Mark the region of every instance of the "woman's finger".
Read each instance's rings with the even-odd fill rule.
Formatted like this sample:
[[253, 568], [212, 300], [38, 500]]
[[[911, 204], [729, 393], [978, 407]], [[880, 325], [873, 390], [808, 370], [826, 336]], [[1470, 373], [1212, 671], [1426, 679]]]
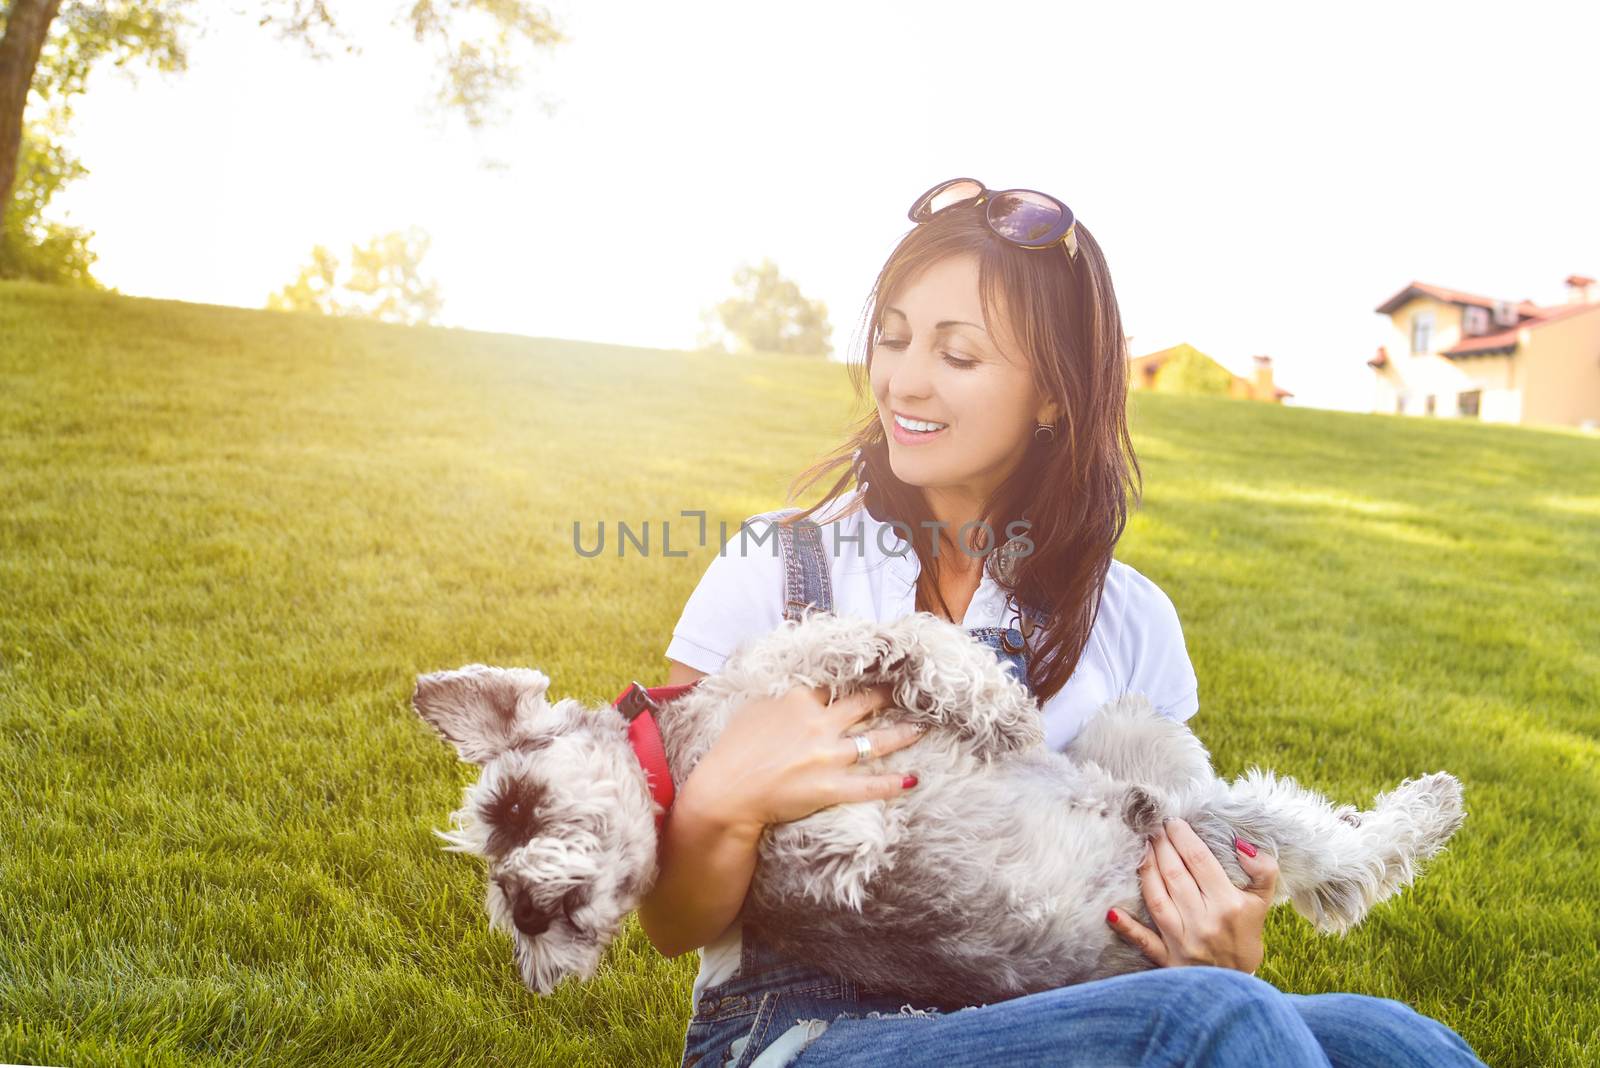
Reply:
[[835, 779], [833, 787], [834, 798], [826, 804], [846, 803], [888, 799], [900, 796], [916, 786], [916, 776], [908, 773], [871, 774], [854, 771], [845, 771]]
[[1169, 839], [1206, 899], [1211, 902], [1226, 902], [1234, 899], [1239, 892], [1211, 850], [1185, 820], [1172, 818], [1165, 825]]
[[1159, 967], [1168, 965], [1169, 957], [1165, 943], [1160, 936], [1136, 920], [1126, 910], [1113, 908], [1107, 914], [1107, 921], [1116, 933], [1136, 948], [1155, 965]]
[[[866, 687], [827, 703], [828, 711], [841, 730], [890, 704], [892, 700], [892, 688], [886, 682]], [[822, 700], [827, 702], [827, 691], [822, 689]]]
[[918, 724], [903, 722], [863, 732], [852, 732], [843, 737], [842, 750], [845, 764], [858, 763], [858, 749], [854, 737], [858, 734], [866, 734], [872, 746], [872, 760], [910, 745], [922, 737], [924, 732]]
[[[1206, 903], [1199, 887], [1184, 861], [1175, 848], [1163, 826], [1152, 838], [1155, 867], [1171, 901], [1182, 914], [1198, 916], [1206, 911]], [[1176, 932], [1168, 931], [1163, 922], [1163, 930], [1170, 935], [1176, 936]], [[1157, 917], [1159, 923], [1164, 921], [1165, 917]]]
[[1249, 881], [1244, 890], [1259, 897], [1270, 906], [1274, 901], [1279, 873], [1279, 864], [1272, 854], [1240, 838], [1235, 838], [1235, 849], [1238, 860]]
[[1175, 940], [1181, 937], [1184, 929], [1181, 915], [1167, 891], [1161, 874], [1158, 869], [1153, 840], [1147, 841], [1146, 852], [1138, 869], [1142, 894], [1146, 904], [1146, 909], [1162, 936]]

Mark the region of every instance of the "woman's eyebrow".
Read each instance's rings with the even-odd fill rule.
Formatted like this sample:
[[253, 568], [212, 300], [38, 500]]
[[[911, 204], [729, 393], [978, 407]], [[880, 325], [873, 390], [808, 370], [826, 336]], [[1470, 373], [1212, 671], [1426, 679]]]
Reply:
[[[970, 326], [987, 335], [987, 331], [979, 324], [963, 321], [945, 320], [936, 324], [936, 330], [941, 330], [953, 326]], [[905, 314], [900, 309], [893, 307], [885, 307], [885, 314], [894, 314], [906, 319]]]

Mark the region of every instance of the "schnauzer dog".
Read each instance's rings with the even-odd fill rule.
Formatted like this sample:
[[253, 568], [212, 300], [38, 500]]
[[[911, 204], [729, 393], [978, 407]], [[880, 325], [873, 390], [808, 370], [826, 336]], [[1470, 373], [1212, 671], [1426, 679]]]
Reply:
[[[1274, 904], [1288, 901], [1321, 932], [1343, 933], [1413, 880], [1464, 820], [1460, 782], [1442, 771], [1406, 780], [1365, 811], [1334, 804], [1288, 778], [1254, 767], [1230, 784], [1216, 777], [1207, 750], [1186, 726], [1161, 716], [1137, 693], [1107, 701], [1063, 752], [1046, 748], [1036, 700], [996, 657], [958, 626], [922, 611], [885, 624], [813, 612], [738, 650], [718, 673], [661, 705], [655, 715], [672, 780], [683, 783], [741, 704], [807, 685], [841, 696], [872, 684], [889, 683], [894, 700], [859, 726], [914, 720], [927, 728], [919, 741], [866, 763], [869, 772], [917, 772], [918, 788], [891, 799], [837, 804], [762, 832], [756, 870], [738, 918], [782, 952], [875, 990], [933, 1003], [988, 1003], [1152, 966], [1103, 921], [1113, 905], [1151, 926], [1137, 876], [1147, 837], [1168, 817], [1187, 820], [1240, 888], [1248, 882], [1231, 846], [1236, 835], [1275, 855], [1280, 869]], [[537, 670], [476, 665], [418, 676], [413, 708], [482, 773], [452, 817], [447, 849], [486, 858], [490, 925], [510, 933], [521, 977], [529, 990], [547, 994], [563, 978], [592, 976], [610, 940], [656, 879], [661, 782], [655, 794], [621, 711], [545, 697], [550, 680]]]

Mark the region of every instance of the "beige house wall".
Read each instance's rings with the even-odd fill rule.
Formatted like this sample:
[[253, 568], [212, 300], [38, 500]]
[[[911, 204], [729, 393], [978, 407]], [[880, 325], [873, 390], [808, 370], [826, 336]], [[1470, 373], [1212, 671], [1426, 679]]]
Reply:
[[1600, 303], [1594, 309], [1540, 326], [1519, 349], [1519, 359], [1526, 363], [1522, 422], [1543, 425], [1580, 426], [1589, 421], [1600, 426]]
[[[1390, 363], [1377, 374], [1374, 411], [1397, 413], [1401, 396], [1405, 399], [1403, 414], [1425, 416], [1428, 395], [1434, 396], [1433, 418], [1458, 417], [1460, 393], [1480, 391], [1479, 421], [1515, 423], [1522, 419], [1522, 385], [1517, 361], [1505, 354], [1448, 358], [1438, 355], [1440, 350], [1451, 348], [1463, 339], [1461, 306], [1418, 295], [1389, 316], [1393, 328], [1386, 344]], [[1433, 328], [1426, 353], [1411, 353], [1413, 318], [1429, 312], [1433, 314]]]

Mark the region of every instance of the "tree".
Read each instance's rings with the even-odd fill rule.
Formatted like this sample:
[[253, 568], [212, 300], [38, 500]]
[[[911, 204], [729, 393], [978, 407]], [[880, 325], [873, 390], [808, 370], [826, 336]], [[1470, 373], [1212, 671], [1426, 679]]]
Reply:
[[741, 265], [732, 276], [739, 295], [724, 301], [701, 318], [708, 328], [701, 343], [710, 348], [729, 350], [728, 339], [742, 352], [757, 351], [826, 355], [831, 353], [831, 330], [824, 302], [805, 299], [796, 283], [782, 277], [772, 260], [766, 258], [759, 266]]
[[17, 166], [12, 210], [5, 214], [0, 235], [0, 278], [13, 277], [91, 288], [103, 288], [89, 273], [96, 256], [88, 247], [91, 231], [44, 219], [45, 209], [63, 185], [87, 172], [82, 163], [61, 147], [57, 135], [42, 122], [32, 122], [23, 134]]
[[1177, 347], [1162, 363], [1155, 375], [1151, 388], [1161, 392], [1229, 396], [1233, 376], [1228, 370], [1192, 346], [1184, 344]]
[[[71, 119], [73, 98], [84, 92], [91, 69], [105, 59], [120, 69], [135, 58], [163, 71], [183, 70], [187, 60], [179, 39], [189, 26], [186, 9], [194, 0], [108, 0], [98, 3], [65, 0], [14, 0], [0, 19], [0, 277], [17, 276], [97, 287], [88, 270], [95, 256], [86, 247], [92, 232], [46, 221], [42, 212], [59, 189], [88, 171], [59, 144]], [[26, 116], [31, 102], [35, 117]]]
[[[87, 281], [87, 231], [52, 232], [34, 213], [63, 184], [86, 171], [47, 140], [24, 149], [25, 129], [30, 141], [62, 134], [70, 117], [73, 98], [85, 91], [90, 71], [106, 59], [120, 68], [137, 59], [163, 72], [180, 72], [188, 66], [184, 40], [195, 28], [189, 14], [203, 0], [12, 0], [0, 14], [0, 276], [28, 272], [21, 264], [41, 265], [39, 249], [53, 239], [65, 281], [78, 273]], [[402, 7], [391, 21], [429, 52], [436, 71], [435, 98], [442, 111], [461, 115], [473, 129], [499, 119], [504, 101], [520, 88], [525, 50], [552, 47], [566, 40], [545, 11], [524, 0], [390, 0]], [[328, 0], [264, 0], [252, 8], [258, 25], [274, 29], [280, 39], [300, 41], [316, 59], [330, 58], [324, 44], [335, 39], [346, 53], [360, 52], [337, 20]], [[30, 105], [50, 109], [48, 119], [36, 125], [26, 121]], [[14, 211], [26, 215], [20, 224], [8, 218]], [[350, 11], [362, 0], [344, 0]]]
[[310, 262], [295, 280], [267, 298], [267, 309], [315, 311], [331, 315], [366, 318], [411, 325], [435, 322], [442, 303], [438, 282], [421, 277], [419, 268], [431, 242], [426, 233], [414, 227], [406, 231], [396, 231], [373, 238], [366, 246], [351, 246], [351, 268], [341, 279], [338, 259], [323, 245], [314, 246]]

